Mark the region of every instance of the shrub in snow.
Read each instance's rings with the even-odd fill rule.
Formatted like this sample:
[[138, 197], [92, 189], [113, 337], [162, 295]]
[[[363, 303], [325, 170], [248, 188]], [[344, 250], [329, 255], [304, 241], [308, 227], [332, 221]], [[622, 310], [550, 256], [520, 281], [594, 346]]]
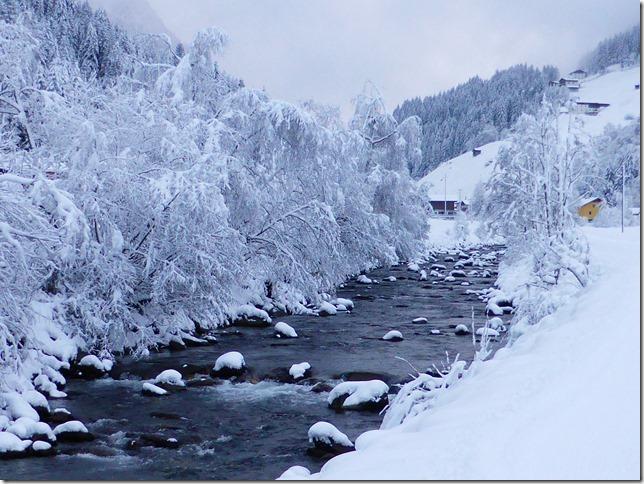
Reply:
[[142, 386], [142, 391], [143, 395], [157, 397], [166, 395], [170, 392], [158, 386], [148, 382], [144, 382]]
[[419, 280], [423, 281], [427, 280], [427, 272], [424, 270], [422, 270], [420, 271]]
[[243, 354], [233, 351], [224, 354], [217, 358], [214, 366], [211, 371], [211, 376], [219, 378], [229, 378], [241, 376], [247, 370]]
[[413, 324], [426, 324], [428, 323], [428, 319], [423, 317], [416, 317], [418, 318], [414, 318], [412, 321]]
[[455, 327], [455, 331], [454, 329], [456, 335], [465, 335], [470, 334], [470, 331], [468, 327], [464, 324], [459, 324]]
[[373, 281], [365, 275], [364, 274], [360, 274], [356, 279], [358, 283], [365, 284], [371, 284]]
[[154, 383], [158, 385], [161, 384], [169, 386], [181, 387], [185, 387], [185, 382], [183, 381], [181, 373], [176, 370], [172, 369], [168, 369], [163, 371], [154, 379]]
[[318, 457], [323, 457], [327, 455], [337, 455], [354, 450], [354, 445], [346, 435], [338, 430], [335, 426], [327, 422], [321, 421], [311, 426], [308, 432], [308, 439], [315, 447], [308, 449], [308, 454]]
[[278, 322], [274, 328], [274, 333], [276, 337], [281, 338], [297, 338], [298, 336], [295, 330], [291, 326], [286, 323], [282, 322]]
[[392, 330], [388, 332], [381, 338], [386, 341], [397, 342], [401, 341], [404, 339], [400, 331], [394, 330]]
[[307, 362], [303, 362], [301, 363], [292, 365], [289, 370], [289, 375], [295, 380], [310, 376], [311, 365]]
[[55, 427], [53, 431], [58, 441], [65, 442], [81, 442], [93, 440], [94, 436], [88, 430], [80, 421], [72, 420]]
[[26, 451], [32, 443], [32, 440], [23, 440], [12, 433], [3, 431], [0, 431], [0, 457], [7, 458], [22, 457], [26, 455]]
[[369, 381], [351, 381], [343, 382], [335, 386], [329, 395], [327, 401], [330, 407], [337, 410], [356, 410], [379, 411], [387, 405], [387, 395], [389, 388], [387, 384], [380, 380], [371, 380]]
[[296, 465], [291, 467], [285, 471], [279, 476], [277, 480], [306, 480], [311, 474], [310, 470], [305, 467]]
[[337, 310], [335, 306], [330, 303], [326, 301], [322, 301], [324, 302], [321, 302], [318, 308], [318, 314], [321, 316], [326, 316], [335, 315], [337, 314]]

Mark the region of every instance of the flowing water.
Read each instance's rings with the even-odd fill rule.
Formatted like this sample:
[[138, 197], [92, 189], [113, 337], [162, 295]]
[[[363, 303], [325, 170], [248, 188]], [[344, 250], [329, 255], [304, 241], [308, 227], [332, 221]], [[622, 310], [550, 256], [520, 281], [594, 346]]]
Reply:
[[[376, 374], [392, 386], [408, 378], [412, 370], [402, 357], [423, 372], [434, 365], [441, 370], [448, 356], [471, 360], [475, 350], [470, 336], [455, 336], [453, 326], [460, 323], [470, 324], [473, 310], [477, 326], [484, 322], [484, 303], [465, 291], [490, 287], [494, 278], [467, 277], [449, 283], [430, 276], [428, 281], [418, 281], [418, 274], [407, 270], [406, 265], [376, 270], [367, 275], [381, 283], [366, 285], [350, 282], [338, 291], [338, 296], [352, 299], [356, 305], [353, 311], [328, 317], [295, 315], [278, 318], [294, 327], [299, 335], [297, 339], [276, 339], [271, 328], [228, 327], [216, 333], [219, 341], [216, 345], [153, 354], [144, 359], [119, 361], [115, 377], [89, 381], [69, 379], [66, 389], [69, 398], [50, 401], [54, 407], [65, 407], [97, 437], [92, 443], [58, 444], [56, 456], [0, 461], [0, 479], [238, 479], [274, 479], [291, 465], [303, 465], [316, 472], [325, 462], [306, 455], [308, 427], [320, 420], [330, 421], [353, 440], [362, 432], [379, 427], [382, 417], [376, 413], [354, 412], [336, 413], [326, 405], [327, 393], [311, 393], [310, 386], [262, 381], [258, 383], [225, 383], [204, 387], [192, 387], [157, 399], [141, 395], [141, 380], [152, 378], [164, 369], [173, 368], [181, 371], [184, 364], [211, 365], [221, 353], [234, 350], [242, 352], [253, 375], [265, 375], [277, 368], [289, 368], [291, 364], [309, 361], [315, 378], [333, 383], [340, 381], [346, 372], [367, 372]], [[182, 445], [176, 449], [149, 447], [129, 449], [127, 444], [142, 434], [154, 434], [176, 438]], [[401, 331], [405, 339], [401, 342], [386, 342], [379, 339], [392, 328]], [[411, 324], [416, 317], [426, 317], [430, 324]], [[437, 261], [451, 267], [442, 254]], [[394, 282], [384, 281], [390, 274], [398, 279]], [[485, 247], [482, 254], [499, 248]], [[439, 329], [441, 334], [431, 334], [432, 329]], [[429, 273], [429, 263], [421, 266]], [[495, 271], [496, 263], [486, 268]], [[461, 286], [466, 279], [471, 286]]]

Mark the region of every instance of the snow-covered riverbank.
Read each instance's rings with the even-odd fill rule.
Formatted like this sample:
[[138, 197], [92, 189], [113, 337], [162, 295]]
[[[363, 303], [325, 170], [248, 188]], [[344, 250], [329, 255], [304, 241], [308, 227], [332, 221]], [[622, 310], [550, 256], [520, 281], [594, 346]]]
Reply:
[[510, 347], [502, 350], [439, 397], [431, 411], [410, 419], [394, 429], [367, 432], [356, 440], [356, 451], [331, 459], [313, 479], [636, 479], [640, 478], [639, 407], [640, 382], [639, 361], [640, 328], [639, 323], [639, 228], [628, 228], [623, 235], [618, 229], [586, 228], [594, 270], [592, 283], [550, 316], [524, 334]]

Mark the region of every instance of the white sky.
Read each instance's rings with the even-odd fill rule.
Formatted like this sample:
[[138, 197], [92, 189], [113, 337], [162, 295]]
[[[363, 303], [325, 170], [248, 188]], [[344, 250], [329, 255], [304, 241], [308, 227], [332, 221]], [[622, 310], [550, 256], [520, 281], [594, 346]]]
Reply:
[[635, 0], [182, 0], [147, 0], [161, 19], [178, 38], [188, 44], [197, 30], [209, 26], [219, 27], [229, 35], [230, 43], [221, 61], [227, 71], [244, 79], [248, 86], [266, 89], [271, 96], [290, 101], [312, 98], [319, 102], [341, 106], [345, 118], [352, 110], [350, 100], [360, 91], [365, 80], [370, 79], [380, 88], [390, 109], [406, 98], [433, 94], [465, 81], [475, 75], [488, 78], [495, 70], [524, 62], [535, 65], [554, 64], [564, 72], [574, 69], [579, 58], [604, 38], [639, 23], [639, 2]]

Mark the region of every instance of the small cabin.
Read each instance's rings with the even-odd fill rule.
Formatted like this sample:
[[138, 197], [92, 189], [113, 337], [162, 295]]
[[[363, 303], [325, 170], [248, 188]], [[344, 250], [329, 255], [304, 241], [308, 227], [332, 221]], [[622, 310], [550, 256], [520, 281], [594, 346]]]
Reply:
[[483, 150], [474, 148], [473, 150], [472, 148], [472, 156], [475, 157], [481, 154]]
[[596, 197], [592, 198], [589, 198], [581, 201], [578, 210], [578, 215], [588, 221], [594, 220], [601, 210], [603, 203], [603, 199]]
[[439, 215], [450, 216], [455, 215], [457, 211], [467, 211], [467, 205], [464, 201], [450, 200], [431, 200], [430, 202], [433, 212]]
[[567, 87], [570, 91], [575, 91], [579, 90], [580, 86], [580, 82], [579, 79], [564, 78], [562, 77], [558, 82], [559, 86], [563, 87]]
[[576, 69], [578, 70], [573, 71], [568, 74], [569, 78], [574, 79], [580, 80], [583, 79], [587, 77], [587, 72], [581, 69]]
[[585, 114], [594, 116], [598, 114], [603, 108], [610, 106], [610, 104], [606, 103], [592, 102], [580, 101], [576, 102], [578, 109], [578, 111]]

